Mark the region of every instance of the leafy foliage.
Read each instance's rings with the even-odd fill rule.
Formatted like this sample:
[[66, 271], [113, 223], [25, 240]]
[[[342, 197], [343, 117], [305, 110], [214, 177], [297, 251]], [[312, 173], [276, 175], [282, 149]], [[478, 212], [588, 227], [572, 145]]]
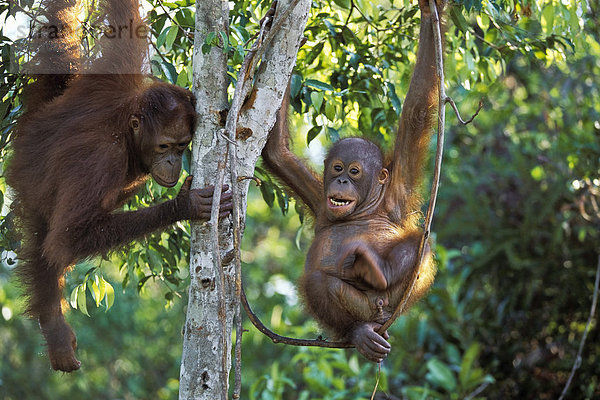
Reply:
[[[398, 320], [389, 331], [393, 352], [381, 367], [380, 393], [407, 399], [502, 398], [557, 398], [567, 379], [587, 319], [599, 249], [600, 147], [600, 63], [600, 10], [595, 2], [490, 0], [456, 0], [448, 12], [446, 42], [447, 91], [467, 115], [483, 96], [486, 106], [470, 127], [458, 127], [452, 114], [447, 115], [447, 139], [441, 190], [433, 226], [439, 271], [434, 289], [412, 312]], [[66, 283], [73, 304], [93, 318], [74, 311], [67, 317], [79, 334], [85, 374], [53, 376], [37, 354], [43, 351], [33, 323], [18, 316], [23, 307], [11, 275], [18, 243], [9, 207], [11, 195], [0, 177], [2, 212], [0, 223], [0, 275], [1, 341], [0, 392], [3, 398], [171, 398], [176, 397], [189, 247], [189, 226], [180, 223], [175, 230], [151, 236], [101, 260], [86, 260], [77, 265]], [[416, 54], [419, 14], [415, 1], [315, 0], [291, 84], [295, 151], [320, 164], [323, 148], [340, 137], [363, 134], [387, 147], [392, 143]], [[258, 315], [278, 333], [299, 337], [316, 337], [319, 328], [302, 312], [294, 284], [299, 276], [310, 236], [301, 207], [260, 168], [256, 170], [264, 185], [251, 189], [243, 248], [244, 274], [248, 297]], [[244, 392], [250, 399], [368, 399], [375, 385], [377, 369], [350, 351], [274, 346], [250, 326], [244, 336]], [[151, 71], [160, 78], [184, 86], [192, 85], [194, 2], [152, 0], [147, 2], [154, 46]], [[32, 9], [33, 1], [0, 2], [0, 18], [9, 22], [0, 28], [0, 168], [9, 160], [11, 130], [21, 110], [19, 95], [24, 78], [12, 73], [19, 62], [19, 39], [8, 32], [13, 16]], [[228, 69], [233, 84], [245, 47], [270, 5], [266, 0], [242, 0], [231, 3], [230, 33], [212, 32], [199, 50], [217, 46], [229, 55]], [[571, 398], [591, 399], [599, 396], [598, 329], [594, 325], [570, 393]], [[125, 208], [144, 207], [178, 192], [151, 184]], [[108, 314], [103, 312], [111, 303], [113, 285], [115, 302]]]

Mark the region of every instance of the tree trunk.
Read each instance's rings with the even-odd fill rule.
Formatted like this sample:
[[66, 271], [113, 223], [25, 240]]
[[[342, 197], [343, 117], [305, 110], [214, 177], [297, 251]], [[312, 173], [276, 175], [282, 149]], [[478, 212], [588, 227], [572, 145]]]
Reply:
[[[180, 377], [179, 399], [227, 399], [229, 375], [231, 364], [231, 343], [233, 318], [239, 306], [239, 299], [236, 295], [232, 219], [227, 217], [219, 226], [219, 253], [214, 250], [215, 237], [211, 237], [211, 222], [192, 225], [189, 302], [184, 330], [184, 339]], [[229, 174], [232, 156], [225, 157], [227, 142], [218, 132], [224, 127], [223, 117], [228, 107], [226, 57], [221, 48], [213, 47], [209, 53], [203, 55], [201, 49], [207, 34], [211, 32], [228, 32], [228, 2], [224, 0], [203, 0], [196, 3], [196, 32], [193, 63], [194, 77], [193, 91], [196, 96], [199, 121], [193, 145], [192, 158], [193, 188], [216, 184], [219, 168], [226, 170], [225, 182], [231, 186]], [[274, 27], [280, 14], [292, 3], [296, 4], [292, 12], [275, 35], [264, 54], [256, 75], [252, 105], [243, 109], [239, 116], [236, 143], [237, 162], [235, 166], [236, 176], [252, 176], [256, 162], [266, 141], [268, 130], [272, 127], [292, 70], [310, 7], [310, 0], [280, 0], [274, 22]], [[245, 220], [246, 200], [249, 181], [245, 180], [237, 184], [240, 195], [240, 222]]]

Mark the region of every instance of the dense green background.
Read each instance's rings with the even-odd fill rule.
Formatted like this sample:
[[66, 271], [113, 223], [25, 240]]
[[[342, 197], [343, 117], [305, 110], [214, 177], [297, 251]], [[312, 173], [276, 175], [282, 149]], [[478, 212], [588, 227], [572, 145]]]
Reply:
[[[481, 97], [486, 105], [472, 125], [460, 127], [449, 107], [447, 111], [447, 139], [440, 195], [433, 227], [439, 271], [431, 293], [390, 329], [393, 351], [380, 370], [380, 393], [407, 399], [556, 399], [567, 381], [589, 314], [599, 250], [600, 206], [600, 6], [597, 1], [461, 0], [453, 2], [448, 17], [446, 56], [447, 90], [466, 115], [474, 111]], [[78, 336], [81, 371], [69, 375], [51, 372], [36, 323], [20, 316], [23, 306], [18, 287], [11, 276], [16, 241], [8, 206], [10, 195], [0, 178], [5, 208], [1, 216], [0, 314], [0, 399], [176, 399], [187, 283], [188, 228], [186, 223], [103, 259], [80, 262], [68, 278], [67, 294], [80, 309], [67, 314]], [[293, 80], [295, 149], [320, 168], [324, 147], [341, 136], [364, 135], [390, 147], [415, 58], [419, 17], [415, 1], [315, 0]], [[314, 338], [320, 330], [302, 311], [294, 289], [311, 236], [310, 224], [297, 215], [293, 202], [258, 171], [266, 185], [251, 189], [243, 248], [244, 273], [248, 295], [256, 312], [279, 334]], [[350, 351], [287, 347], [272, 343], [247, 323], [243, 349], [244, 399], [369, 399], [377, 378], [377, 368]], [[153, 57], [153, 72], [164, 79], [190, 86], [193, 2], [150, 2], [154, 41], [162, 56]], [[0, 36], [2, 83], [0, 98], [2, 165], [9, 157], [11, 128], [20, 110], [19, 94], [23, 80], [8, 69], [11, 60], [20, 60], [19, 41], [6, 37], [4, 21]], [[230, 53], [232, 81], [243, 54], [243, 44], [256, 30], [256, 24], [269, 6], [268, 1], [235, 1], [229, 37], [216, 33], [204, 46], [219, 46]], [[600, 397], [600, 334], [593, 324], [568, 399], [591, 399]], [[175, 193], [152, 184], [127, 207], [139, 207]], [[31, 8], [31, 1], [17, 1], [9, 11], [6, 1], [0, 3], [1, 18]], [[106, 312], [111, 295], [101, 278], [111, 283], [115, 294], [114, 305]]]

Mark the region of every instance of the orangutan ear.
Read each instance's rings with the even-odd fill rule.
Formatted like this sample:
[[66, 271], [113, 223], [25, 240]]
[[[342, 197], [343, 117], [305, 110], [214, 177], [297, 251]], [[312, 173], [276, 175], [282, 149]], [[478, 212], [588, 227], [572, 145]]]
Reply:
[[133, 132], [134, 137], [137, 139], [139, 138], [141, 126], [140, 128], [140, 120], [137, 116], [133, 115], [132, 115], [129, 120], [129, 125]]
[[386, 168], [382, 168], [379, 174], [378, 178], [378, 182], [381, 184], [383, 184], [387, 183], [389, 176], [389, 172]]

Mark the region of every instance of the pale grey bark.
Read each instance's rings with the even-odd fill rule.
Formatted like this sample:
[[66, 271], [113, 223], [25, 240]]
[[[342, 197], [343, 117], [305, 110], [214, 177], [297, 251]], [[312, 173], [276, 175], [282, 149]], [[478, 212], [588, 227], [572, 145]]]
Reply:
[[[235, 288], [235, 270], [233, 262], [233, 233], [230, 217], [221, 222], [219, 229], [219, 252], [213, 250], [214, 239], [211, 235], [211, 222], [192, 226], [189, 301], [184, 331], [184, 341], [180, 377], [179, 399], [226, 399], [228, 395], [228, 382], [231, 363], [231, 340], [234, 316], [239, 303]], [[224, 165], [227, 142], [219, 132], [223, 129], [222, 112], [228, 108], [226, 62], [222, 49], [214, 48], [207, 54], [202, 54], [201, 47], [207, 34], [211, 32], [227, 32], [228, 1], [219, 0], [204, 0], [197, 3], [196, 32], [193, 66], [194, 70], [194, 92], [197, 98], [197, 109], [199, 113], [199, 123], [193, 145], [192, 170], [194, 177], [193, 187], [217, 184], [218, 168], [226, 168], [225, 182], [231, 185], [229, 176], [231, 155], [227, 158], [227, 165]], [[245, 132], [236, 142], [237, 163], [234, 167], [237, 176], [252, 176], [256, 162], [266, 141], [268, 131], [273, 124], [295, 61], [296, 55], [311, 4], [310, 0], [280, 0], [277, 15], [283, 12], [290, 3], [297, 3], [293, 11], [268, 46], [256, 75], [255, 93], [253, 105], [240, 113], [237, 130]], [[244, 222], [247, 200], [248, 180], [237, 185], [240, 196], [240, 220]]]

